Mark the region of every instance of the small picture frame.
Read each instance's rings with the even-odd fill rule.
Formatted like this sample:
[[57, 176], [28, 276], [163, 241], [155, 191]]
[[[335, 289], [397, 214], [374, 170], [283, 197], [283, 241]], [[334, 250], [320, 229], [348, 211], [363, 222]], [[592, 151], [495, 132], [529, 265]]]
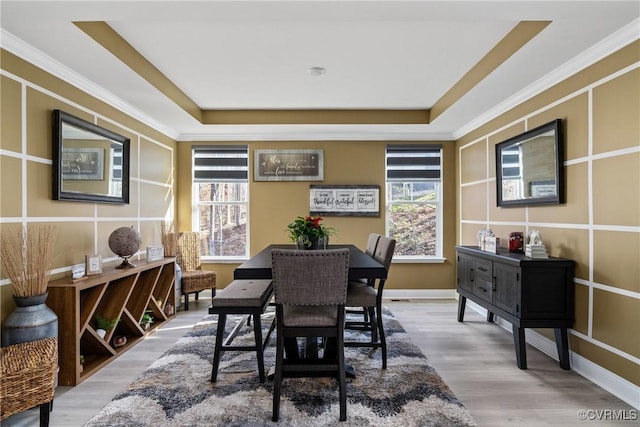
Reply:
[[72, 280], [78, 280], [84, 277], [85, 275], [85, 264], [80, 263], [82, 264], [77, 264], [72, 267]]
[[147, 246], [146, 250], [147, 252], [147, 261], [155, 261], [160, 260], [164, 258], [164, 246], [162, 245], [156, 245], [152, 246]]
[[92, 255], [86, 255], [86, 275], [90, 275], [102, 274], [102, 260], [100, 254], [96, 254]]

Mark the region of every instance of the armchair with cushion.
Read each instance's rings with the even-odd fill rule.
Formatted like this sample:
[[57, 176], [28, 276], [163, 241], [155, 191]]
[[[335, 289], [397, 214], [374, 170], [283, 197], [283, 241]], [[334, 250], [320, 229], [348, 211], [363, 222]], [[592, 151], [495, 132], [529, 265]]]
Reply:
[[0, 365], [1, 369], [0, 388], [0, 420], [4, 420], [14, 414], [39, 406], [40, 410], [40, 427], [45, 427], [49, 425], [49, 417], [52, 406], [55, 388], [55, 378], [58, 366], [58, 347], [56, 338], [47, 338], [41, 340], [20, 343], [0, 348]]
[[[272, 275], [276, 309], [277, 340], [273, 398], [273, 421], [278, 421], [283, 376], [329, 376], [338, 377], [340, 409], [340, 421], [346, 420], [346, 381], [343, 338], [346, 294], [347, 290], [349, 262], [349, 249], [319, 250], [296, 250], [274, 249], [272, 253]], [[317, 343], [318, 336], [324, 338], [327, 345], [321, 359], [310, 357], [299, 357], [296, 341], [298, 337], [304, 337]], [[285, 345], [287, 349], [285, 358]]]
[[200, 233], [196, 232], [181, 232], [177, 241], [176, 256], [176, 261], [181, 269], [181, 283], [182, 293], [185, 297], [185, 311], [189, 310], [189, 294], [195, 293], [195, 299], [198, 300], [199, 293], [207, 289], [212, 289], [212, 297], [215, 296], [216, 284], [216, 272], [202, 269], [201, 262]]

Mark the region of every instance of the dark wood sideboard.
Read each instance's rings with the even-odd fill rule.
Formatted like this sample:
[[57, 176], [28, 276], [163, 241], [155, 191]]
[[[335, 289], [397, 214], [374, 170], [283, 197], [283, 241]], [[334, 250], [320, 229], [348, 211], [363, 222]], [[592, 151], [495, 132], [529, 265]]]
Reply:
[[[59, 385], [77, 385], [132, 347], [150, 333], [175, 316], [175, 258], [166, 258], [156, 261], [136, 261], [136, 267], [128, 269], [105, 268], [102, 273], [74, 283], [68, 278], [53, 281], [49, 283], [47, 305], [58, 315], [59, 327], [58, 347], [60, 368], [59, 375]], [[96, 314], [111, 319], [120, 319], [116, 327], [109, 331], [103, 340], [97, 333], [95, 319]], [[140, 325], [145, 312], [150, 312], [154, 320], [149, 329], [145, 329]], [[115, 346], [114, 339], [117, 335], [126, 337], [126, 345]]]
[[457, 246], [457, 290], [459, 294], [458, 311], [458, 321], [463, 322], [467, 297], [487, 310], [487, 321], [492, 322], [495, 314], [512, 324], [517, 363], [520, 369], [527, 369], [525, 338], [525, 328], [554, 328], [556, 344], [561, 368], [570, 370], [568, 339], [567, 329], [573, 327], [574, 317], [574, 272], [575, 264], [573, 260], [550, 257], [546, 259], [531, 259], [519, 253], [506, 252], [497, 254], [484, 251], [474, 246]]

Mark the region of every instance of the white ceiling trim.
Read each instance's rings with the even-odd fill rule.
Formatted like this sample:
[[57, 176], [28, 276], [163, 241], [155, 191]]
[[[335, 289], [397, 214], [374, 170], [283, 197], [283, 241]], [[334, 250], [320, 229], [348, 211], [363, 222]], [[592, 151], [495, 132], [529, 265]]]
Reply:
[[294, 141], [309, 140], [313, 141], [400, 140], [412, 141], [417, 140], [455, 140], [527, 100], [612, 53], [640, 38], [640, 19], [636, 20], [602, 41], [514, 95], [495, 107], [451, 133], [432, 133], [428, 131], [429, 125], [415, 125], [424, 131], [407, 131], [397, 127], [376, 125], [371, 126], [363, 125], [356, 129], [350, 129], [346, 126], [336, 125], [327, 125], [328, 130], [305, 127], [286, 129], [286, 126], [228, 126], [223, 133], [220, 128], [213, 128], [212, 132], [179, 134], [175, 129], [169, 128], [100, 86], [89, 80], [3, 29], [0, 34], [0, 47], [10, 52], [119, 110], [139, 121], [177, 141], [266, 141], [271, 140]]
[[549, 88], [600, 60], [640, 38], [640, 19], [636, 19], [628, 25], [603, 40], [530, 85], [479, 117], [453, 132], [453, 138], [458, 139], [475, 129]]
[[146, 114], [105, 89], [86, 78], [25, 42], [4, 29], [0, 29], [0, 47], [12, 53], [26, 61], [63, 80], [81, 90], [166, 135], [173, 139], [177, 139], [178, 135], [176, 131], [165, 126], [159, 123]]
[[311, 132], [307, 131], [279, 131], [271, 132], [267, 131], [253, 132], [242, 132], [234, 131], [226, 134], [222, 133], [184, 134], [181, 135], [179, 141], [453, 141], [453, 135], [446, 133], [400, 132], [387, 130], [383, 131], [370, 130], [353, 132], [345, 131], [314, 131]]

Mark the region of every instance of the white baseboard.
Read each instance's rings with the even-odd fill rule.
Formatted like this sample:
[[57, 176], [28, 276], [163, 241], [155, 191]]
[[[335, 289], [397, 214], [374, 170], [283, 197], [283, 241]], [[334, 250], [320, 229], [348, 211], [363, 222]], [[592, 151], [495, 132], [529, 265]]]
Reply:
[[[596, 364], [574, 352], [570, 351], [570, 359], [571, 369], [582, 376], [606, 390], [635, 408], [640, 409], [640, 388], [634, 384]], [[528, 328], [525, 335], [526, 342], [555, 360], [559, 360], [555, 342]], [[467, 306], [482, 315], [486, 317], [487, 310], [467, 298]], [[495, 323], [512, 333], [512, 325], [508, 322], [496, 316]]]
[[384, 289], [384, 299], [396, 300], [409, 299], [455, 299], [457, 294], [455, 289], [429, 289], [423, 290], [403, 289]]

